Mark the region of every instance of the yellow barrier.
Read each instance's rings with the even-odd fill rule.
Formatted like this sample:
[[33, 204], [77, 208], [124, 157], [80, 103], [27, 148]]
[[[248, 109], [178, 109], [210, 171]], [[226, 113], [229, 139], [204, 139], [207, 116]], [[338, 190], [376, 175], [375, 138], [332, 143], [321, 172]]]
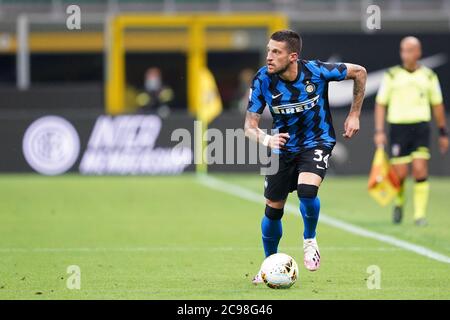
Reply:
[[188, 36], [187, 63], [188, 85], [188, 110], [194, 114], [199, 107], [200, 95], [198, 82], [200, 70], [206, 67], [206, 28], [210, 27], [247, 28], [266, 28], [268, 34], [287, 27], [287, 17], [277, 14], [238, 14], [226, 15], [214, 13], [204, 13], [200, 14], [166, 15], [138, 14], [125, 14], [112, 17], [110, 22], [107, 78], [106, 89], [106, 111], [110, 114], [119, 114], [125, 111], [125, 56], [124, 33], [125, 29], [149, 27], [158, 28], [186, 28]]

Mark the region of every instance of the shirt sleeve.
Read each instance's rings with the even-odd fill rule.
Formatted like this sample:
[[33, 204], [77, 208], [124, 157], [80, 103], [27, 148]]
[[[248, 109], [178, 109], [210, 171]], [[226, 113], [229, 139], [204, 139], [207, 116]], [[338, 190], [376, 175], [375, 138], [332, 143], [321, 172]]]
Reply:
[[442, 93], [440, 85], [439, 80], [436, 74], [434, 73], [432, 78], [431, 81], [429, 91], [429, 96], [430, 104], [433, 106], [443, 103], [443, 100]]
[[344, 80], [347, 74], [347, 68], [345, 64], [340, 62], [336, 63], [328, 63], [320, 61], [317, 61], [319, 66], [320, 70], [321, 77], [327, 81], [340, 81]]
[[265, 102], [264, 96], [262, 92], [262, 82], [258, 76], [257, 74], [253, 80], [249, 95], [249, 101], [247, 109], [247, 111], [261, 114], [263, 111], [266, 105], [266, 100]]
[[389, 102], [391, 94], [391, 76], [390, 76], [387, 71], [384, 75], [375, 100], [377, 104], [380, 104], [386, 106], [390, 103]]

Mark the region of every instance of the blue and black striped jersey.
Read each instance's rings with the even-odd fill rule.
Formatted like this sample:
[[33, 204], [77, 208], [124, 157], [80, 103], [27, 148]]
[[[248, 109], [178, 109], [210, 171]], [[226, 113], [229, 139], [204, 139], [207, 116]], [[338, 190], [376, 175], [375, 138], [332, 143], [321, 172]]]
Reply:
[[317, 60], [298, 60], [298, 77], [293, 81], [285, 81], [275, 74], [268, 74], [266, 66], [262, 67], [254, 77], [250, 93], [249, 102], [247, 110], [251, 112], [262, 113], [267, 104], [273, 117], [273, 128], [280, 133], [289, 133], [290, 137], [284, 148], [274, 152], [281, 153], [293, 153], [320, 146], [333, 148], [336, 142], [334, 129], [332, 125], [332, 119], [328, 102], [328, 82], [344, 80], [347, 74], [347, 69], [344, 63], [327, 63]]

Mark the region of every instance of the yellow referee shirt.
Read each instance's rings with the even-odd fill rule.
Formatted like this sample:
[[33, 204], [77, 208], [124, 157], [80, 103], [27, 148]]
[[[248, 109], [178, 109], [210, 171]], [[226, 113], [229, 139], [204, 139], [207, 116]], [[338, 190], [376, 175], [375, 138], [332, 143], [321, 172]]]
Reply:
[[376, 97], [376, 103], [387, 106], [387, 122], [397, 124], [406, 124], [430, 121], [431, 117], [430, 105], [433, 106], [443, 103], [442, 94], [438, 78], [435, 72], [425, 66], [421, 66], [412, 73], [401, 66], [396, 66], [389, 69], [384, 75], [383, 80]]

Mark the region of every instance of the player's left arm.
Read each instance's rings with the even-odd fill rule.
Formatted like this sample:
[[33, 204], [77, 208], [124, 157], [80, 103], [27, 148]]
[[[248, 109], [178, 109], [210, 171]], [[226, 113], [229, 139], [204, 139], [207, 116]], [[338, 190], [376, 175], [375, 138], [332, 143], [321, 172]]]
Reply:
[[449, 145], [448, 131], [446, 123], [445, 108], [443, 103], [441, 103], [433, 106], [432, 108], [435, 121], [437, 126], [439, 130], [439, 148], [441, 153], [444, 154], [448, 151]]
[[351, 79], [354, 81], [353, 90], [353, 99], [349, 114], [346, 119], [344, 124], [344, 128], [345, 132], [342, 134], [346, 138], [350, 138], [354, 136], [359, 130], [360, 126], [359, 122], [359, 118], [361, 111], [362, 105], [364, 98], [365, 88], [367, 76], [367, 72], [365, 68], [357, 64], [345, 63], [345, 65], [347, 68], [347, 73], [345, 79]]

